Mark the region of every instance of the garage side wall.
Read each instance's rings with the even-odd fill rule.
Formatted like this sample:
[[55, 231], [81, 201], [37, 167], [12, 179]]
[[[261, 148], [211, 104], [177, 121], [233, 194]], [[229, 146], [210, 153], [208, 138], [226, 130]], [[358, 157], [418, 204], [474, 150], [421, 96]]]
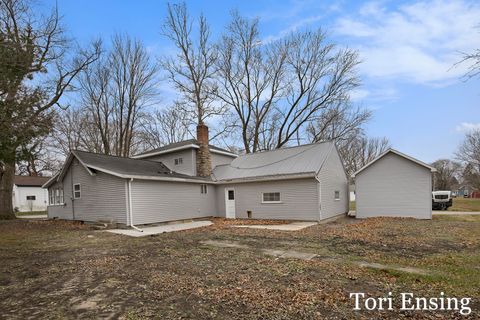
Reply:
[[[318, 187], [317, 180], [312, 177], [307, 179], [299, 179], [259, 182], [240, 183], [217, 186], [217, 210], [219, 216], [225, 217], [225, 188], [235, 188], [235, 204], [236, 218], [248, 218], [247, 211], [252, 211], [252, 218], [257, 219], [301, 220], [317, 221], [320, 219], [318, 203]], [[262, 192], [280, 192], [281, 203], [262, 203]]]
[[359, 218], [364, 218], [380, 216], [399, 217], [412, 217], [422, 219], [431, 219], [431, 173], [429, 169], [413, 162], [393, 153], [389, 153], [361, 172], [356, 177], [356, 216]]
[[214, 185], [208, 185], [206, 194], [201, 194], [201, 184], [191, 183], [139, 180], [133, 180], [131, 184], [132, 207], [133, 221], [134, 224], [145, 224], [186, 219], [207, 217], [216, 215], [216, 192]]
[[[321, 195], [320, 201], [321, 209], [321, 215], [322, 219], [327, 219], [338, 215], [347, 213], [349, 208], [348, 189], [348, 179], [338, 153], [334, 148], [323, 165], [318, 175]], [[335, 200], [335, 191], [339, 191], [339, 199]]]

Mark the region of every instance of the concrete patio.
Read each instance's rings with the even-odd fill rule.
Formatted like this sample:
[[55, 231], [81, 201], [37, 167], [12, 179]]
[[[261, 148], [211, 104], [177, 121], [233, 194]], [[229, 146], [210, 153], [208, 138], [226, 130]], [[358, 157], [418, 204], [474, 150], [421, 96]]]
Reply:
[[186, 230], [193, 229], [212, 225], [212, 221], [193, 221], [195, 222], [179, 223], [169, 224], [157, 226], [146, 227], [138, 228], [143, 231], [139, 231], [134, 229], [116, 229], [106, 230], [106, 232], [129, 236], [134, 237], [141, 237], [148, 236], [165, 233]]

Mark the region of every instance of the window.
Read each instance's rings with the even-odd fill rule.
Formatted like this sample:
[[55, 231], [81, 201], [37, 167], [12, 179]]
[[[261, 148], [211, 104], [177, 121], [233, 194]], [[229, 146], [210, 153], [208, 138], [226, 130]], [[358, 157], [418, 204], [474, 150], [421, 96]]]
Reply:
[[59, 203], [62, 204], [64, 203], [64, 195], [63, 188], [59, 188]]
[[201, 194], [207, 194], [208, 191], [207, 186], [206, 184], [201, 184]]
[[280, 196], [280, 192], [271, 192], [269, 193], [263, 193], [262, 196], [262, 202], [268, 203], [278, 203], [281, 201]]
[[26, 199], [27, 200], [36, 200], [36, 196], [32, 195], [34, 196], [30, 195], [29, 197], [27, 194]]
[[234, 197], [234, 190], [228, 190], [228, 200], [232, 200], [236, 199]]
[[174, 164], [177, 165], [183, 164], [183, 158], [178, 158], [174, 159]]
[[79, 184], [74, 184], [74, 199], [80, 199], [81, 197], [81, 185]]
[[54, 190], [52, 189], [50, 189], [49, 192], [50, 201], [50, 205], [56, 204], [55, 203]]
[[334, 191], [334, 199], [336, 200], [340, 200], [340, 192], [338, 191]]

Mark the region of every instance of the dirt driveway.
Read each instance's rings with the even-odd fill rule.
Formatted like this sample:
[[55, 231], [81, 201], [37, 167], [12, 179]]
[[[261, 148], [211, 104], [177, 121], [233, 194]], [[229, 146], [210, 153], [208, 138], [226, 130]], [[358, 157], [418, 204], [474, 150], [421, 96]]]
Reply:
[[[36, 318], [63, 319], [67, 318], [178, 319], [288, 319], [297, 318], [308, 319], [393, 318], [405, 317], [438, 319], [465, 318], [454, 312], [359, 312], [352, 311], [353, 301], [349, 297], [349, 292], [364, 292], [370, 296], [382, 297], [389, 293], [414, 292], [416, 296], [438, 296], [441, 290], [450, 296], [473, 297], [471, 318], [479, 317], [480, 274], [480, 216], [466, 221], [459, 217], [437, 217], [432, 221], [420, 221], [409, 219], [372, 219], [360, 221], [348, 218], [294, 232], [229, 227], [242, 222], [216, 219], [214, 226], [142, 238], [133, 238], [93, 230], [83, 225], [57, 221], [0, 221], [0, 318]], [[310, 260], [300, 256], [268, 254], [268, 250], [309, 253]], [[418, 269], [425, 273], [409, 272]]]

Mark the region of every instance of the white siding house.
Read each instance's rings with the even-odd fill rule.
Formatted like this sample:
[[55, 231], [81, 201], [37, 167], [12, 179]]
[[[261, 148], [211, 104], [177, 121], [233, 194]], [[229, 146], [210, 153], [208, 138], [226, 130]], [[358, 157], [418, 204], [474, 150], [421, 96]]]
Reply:
[[24, 176], [14, 176], [13, 195], [13, 207], [17, 210], [21, 212], [38, 211], [46, 211], [48, 202], [48, 194], [47, 190], [42, 188], [42, 185], [50, 178], [46, 177]]
[[431, 219], [432, 215], [432, 202], [431, 198], [432, 184], [432, 173], [436, 170], [425, 163], [392, 149], [391, 148], [377, 158], [355, 173], [356, 201], [356, 218], [363, 218], [383, 216], [390, 217], [411, 217], [421, 219]]

